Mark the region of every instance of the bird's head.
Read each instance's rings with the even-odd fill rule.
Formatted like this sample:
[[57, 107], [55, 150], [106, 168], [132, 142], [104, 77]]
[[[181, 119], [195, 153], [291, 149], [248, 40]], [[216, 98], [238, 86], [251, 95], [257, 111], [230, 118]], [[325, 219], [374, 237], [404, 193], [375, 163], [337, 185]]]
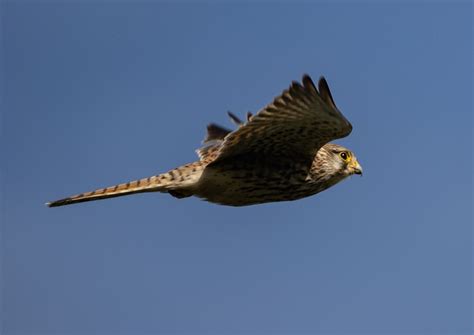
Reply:
[[324, 163], [324, 167], [330, 175], [337, 175], [343, 178], [347, 177], [354, 174], [362, 175], [363, 170], [356, 157], [353, 152], [339, 145], [330, 143], [324, 146], [318, 153], [318, 156], [321, 155], [322, 160]]

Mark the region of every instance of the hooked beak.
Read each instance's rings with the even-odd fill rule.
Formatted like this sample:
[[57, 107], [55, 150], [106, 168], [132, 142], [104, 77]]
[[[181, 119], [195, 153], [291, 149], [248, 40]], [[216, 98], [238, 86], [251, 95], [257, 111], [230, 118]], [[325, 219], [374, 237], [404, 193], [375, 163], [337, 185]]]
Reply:
[[363, 170], [360, 164], [355, 160], [351, 165], [352, 172], [355, 174], [360, 175], [362, 176], [363, 172]]

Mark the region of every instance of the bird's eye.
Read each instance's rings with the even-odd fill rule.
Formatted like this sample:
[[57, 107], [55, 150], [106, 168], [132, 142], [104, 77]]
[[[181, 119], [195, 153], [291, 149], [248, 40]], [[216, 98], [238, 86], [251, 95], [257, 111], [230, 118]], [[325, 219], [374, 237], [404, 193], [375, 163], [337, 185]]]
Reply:
[[345, 152], [341, 152], [340, 155], [340, 156], [345, 162], [348, 158], [348, 154]]

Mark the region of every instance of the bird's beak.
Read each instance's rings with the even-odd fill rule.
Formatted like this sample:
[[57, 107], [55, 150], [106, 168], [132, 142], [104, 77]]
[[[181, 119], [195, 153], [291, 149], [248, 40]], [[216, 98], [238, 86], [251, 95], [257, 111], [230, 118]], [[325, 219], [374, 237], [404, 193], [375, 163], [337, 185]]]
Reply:
[[353, 173], [356, 174], [361, 175], [362, 177], [363, 171], [363, 170], [361, 166], [356, 159], [351, 164], [350, 166]]

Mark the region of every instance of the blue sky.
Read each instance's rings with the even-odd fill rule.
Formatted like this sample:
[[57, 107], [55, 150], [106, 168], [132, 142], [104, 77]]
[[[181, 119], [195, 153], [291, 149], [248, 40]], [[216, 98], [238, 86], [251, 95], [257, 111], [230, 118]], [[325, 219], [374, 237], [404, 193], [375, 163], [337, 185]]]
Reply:
[[[373, 2], [236, 3], [231, 4], [144, 2], [46, 2], [39, 4], [10, 1], [1, 3], [3, 80], [2, 135], [2, 334], [471, 334], [472, 262], [472, 5], [468, 2], [377, 4]], [[192, 198], [180, 200], [161, 194], [145, 194], [54, 209], [45, 208], [44, 202], [68, 195], [152, 175], [194, 160], [208, 121], [230, 126], [225, 111], [256, 111], [304, 73], [327, 78], [338, 106], [355, 127], [350, 136], [337, 142], [355, 151], [364, 169], [364, 176], [351, 178], [318, 195], [298, 201], [237, 208], [214, 205]]]

